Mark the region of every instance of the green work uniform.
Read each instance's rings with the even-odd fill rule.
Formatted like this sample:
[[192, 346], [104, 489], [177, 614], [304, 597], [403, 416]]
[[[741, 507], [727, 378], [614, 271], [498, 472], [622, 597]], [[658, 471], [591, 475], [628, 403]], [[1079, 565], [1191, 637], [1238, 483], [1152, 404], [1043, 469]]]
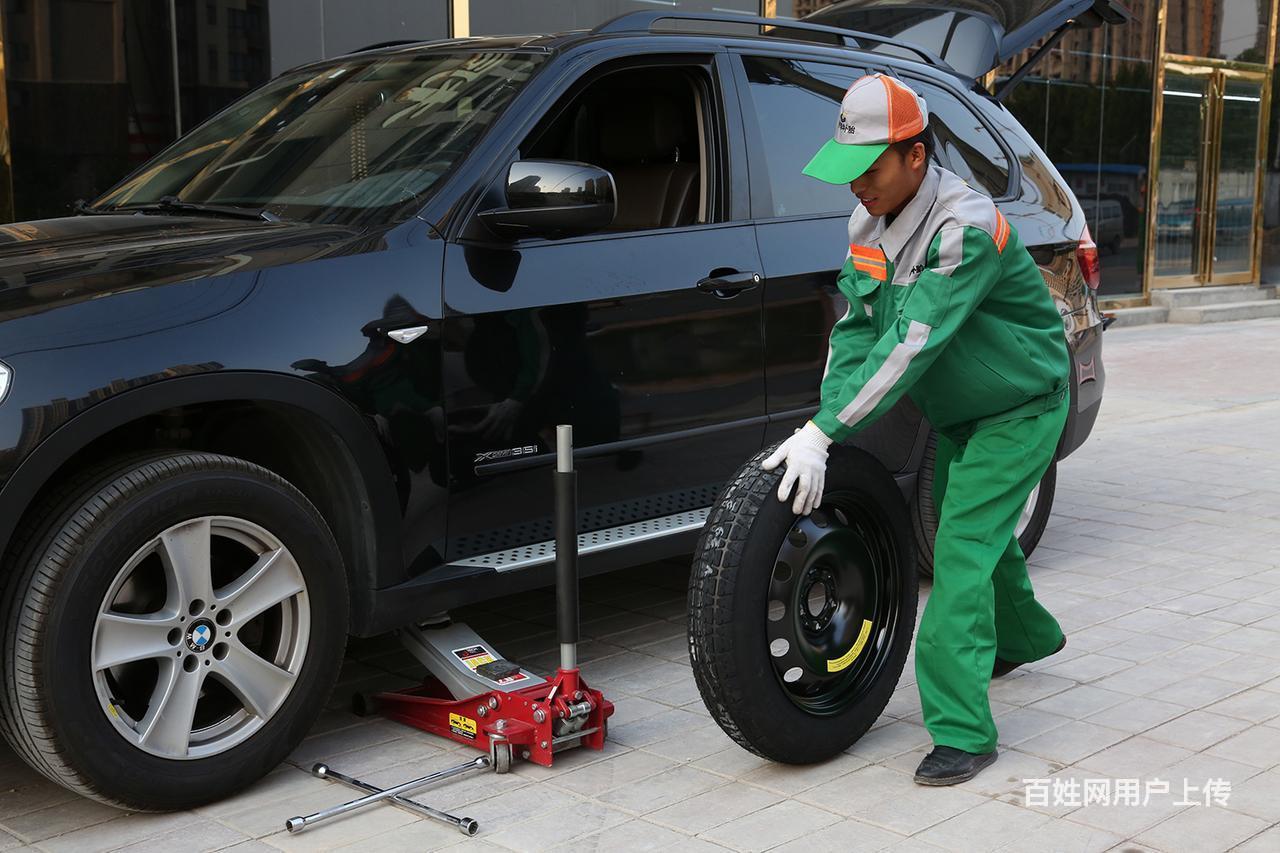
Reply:
[[935, 496], [939, 512], [932, 592], [920, 621], [916, 652], [916, 673], [926, 725], [935, 743], [978, 753], [993, 750], [998, 739], [987, 696], [995, 656], [1024, 663], [1055, 651], [1064, 635], [1054, 618], [1035, 600], [1014, 530], [1030, 494], [1051, 463], [1067, 413], [1069, 363], [1062, 322], [1039, 270], [1014, 231], [989, 198], [974, 191], [952, 173], [931, 165], [918, 192], [890, 224], [859, 207], [849, 219], [850, 248], [837, 282], [850, 307], [833, 328], [816, 425], [835, 441], [842, 441], [883, 414], [908, 393], [939, 434]]

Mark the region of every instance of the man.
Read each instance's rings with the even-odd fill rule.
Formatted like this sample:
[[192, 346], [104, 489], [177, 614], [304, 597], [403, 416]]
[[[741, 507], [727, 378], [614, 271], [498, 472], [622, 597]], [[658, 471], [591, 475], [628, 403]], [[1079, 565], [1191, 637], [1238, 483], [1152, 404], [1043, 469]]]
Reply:
[[986, 697], [990, 678], [1058, 651], [1066, 642], [1058, 623], [1035, 599], [1014, 530], [1022, 510], [1053, 457], [1068, 409], [1068, 360], [1062, 323], [1034, 261], [992, 201], [929, 161], [932, 144], [925, 101], [897, 80], [875, 73], [857, 80], [844, 95], [836, 133], [802, 171], [827, 183], [848, 184], [861, 203], [849, 218], [849, 250], [837, 282], [850, 307], [832, 330], [819, 412], [762, 463], [766, 471], [786, 462], [778, 496], [799, 514], [807, 514], [821, 503], [828, 447], [869, 425], [908, 392], [938, 433], [935, 497], [939, 512], [932, 590], [920, 622], [916, 648], [916, 671], [925, 724], [935, 745], [916, 770], [915, 782], [943, 786], [967, 780], [996, 759], [997, 733]]

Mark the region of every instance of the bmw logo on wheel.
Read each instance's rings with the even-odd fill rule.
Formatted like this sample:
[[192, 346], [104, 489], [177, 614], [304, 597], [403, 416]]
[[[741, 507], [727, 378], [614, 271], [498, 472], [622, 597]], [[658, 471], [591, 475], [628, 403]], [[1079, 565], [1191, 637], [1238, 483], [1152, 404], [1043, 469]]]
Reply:
[[186, 636], [186, 644], [192, 652], [202, 652], [210, 646], [214, 637], [214, 630], [211, 624], [205, 619], [192, 625]]

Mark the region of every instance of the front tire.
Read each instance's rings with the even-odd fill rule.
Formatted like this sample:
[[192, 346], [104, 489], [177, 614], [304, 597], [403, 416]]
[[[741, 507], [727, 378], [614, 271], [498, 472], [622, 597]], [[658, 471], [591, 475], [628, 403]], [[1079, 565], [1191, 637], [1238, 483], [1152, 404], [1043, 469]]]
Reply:
[[179, 810], [214, 801], [246, 787], [278, 764], [306, 734], [332, 689], [345, 645], [348, 614], [347, 586], [341, 558], [325, 520], [296, 488], [268, 470], [237, 458], [198, 452], [139, 455], [101, 465], [66, 484], [29, 515], [10, 565], [0, 612], [4, 617], [0, 731], [18, 754], [51, 780], [101, 802], [136, 810]]
[[744, 464], [713, 507], [695, 550], [689, 593], [689, 637], [691, 664], [700, 693], [717, 724], [744, 748], [777, 762], [804, 764], [827, 760], [857, 741], [880, 716], [898, 682], [914, 631], [918, 594], [907, 509], [893, 479], [873, 457], [859, 450], [834, 445], [829, 455], [823, 504], [808, 517], [798, 517], [775, 495], [784, 469], [765, 472], [760, 466], [773, 447]]
[[[917, 569], [920, 576], [932, 578], [934, 571], [933, 560], [938, 521], [937, 511], [933, 499], [937, 434], [930, 432], [918, 476], [916, 491], [911, 508], [911, 518], [916, 539]], [[1016, 529], [1019, 544], [1025, 557], [1030, 557], [1036, 548], [1047, 526], [1052, 510], [1056, 489], [1056, 461], [1054, 459], [1029, 497]]]

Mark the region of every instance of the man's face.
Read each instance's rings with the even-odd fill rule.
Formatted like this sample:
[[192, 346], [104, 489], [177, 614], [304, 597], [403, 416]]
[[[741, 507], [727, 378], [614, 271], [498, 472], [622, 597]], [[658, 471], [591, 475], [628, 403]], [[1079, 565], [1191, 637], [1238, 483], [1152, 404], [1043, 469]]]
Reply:
[[892, 147], [887, 148], [863, 174], [850, 183], [850, 189], [871, 216], [878, 216], [899, 213], [916, 193], [922, 181], [926, 165], [924, 146], [918, 142], [904, 155]]

